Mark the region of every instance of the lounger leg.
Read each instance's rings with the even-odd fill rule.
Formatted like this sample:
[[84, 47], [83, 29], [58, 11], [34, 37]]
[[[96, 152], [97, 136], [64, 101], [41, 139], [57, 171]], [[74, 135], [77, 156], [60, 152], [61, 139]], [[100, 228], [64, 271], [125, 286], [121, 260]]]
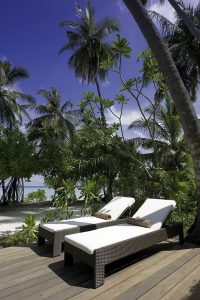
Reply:
[[184, 240], [183, 227], [181, 227], [179, 234], [179, 239], [180, 245], [183, 245], [184, 244]]
[[73, 263], [73, 256], [70, 254], [66, 252], [64, 252], [64, 264], [66, 267], [72, 265]]
[[105, 272], [105, 266], [99, 263], [97, 263], [94, 269], [94, 287], [95, 289], [104, 284]]
[[54, 240], [53, 245], [53, 253], [52, 256], [54, 257], [62, 255], [61, 254], [62, 247], [62, 243], [60, 242], [55, 242]]
[[38, 235], [38, 246], [46, 244], [45, 243], [45, 238], [41, 237], [43, 236]]

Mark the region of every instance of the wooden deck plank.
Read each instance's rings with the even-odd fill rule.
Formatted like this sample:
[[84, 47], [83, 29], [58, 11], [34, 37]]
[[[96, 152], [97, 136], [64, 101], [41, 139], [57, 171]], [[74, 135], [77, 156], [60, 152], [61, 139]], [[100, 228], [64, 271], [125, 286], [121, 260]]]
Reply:
[[14, 257], [10, 257], [0, 260], [0, 268], [10, 265], [13, 265], [11, 264], [15, 263], [22, 261], [25, 261], [23, 260], [35, 257], [35, 253], [24, 253], [22, 254], [18, 253], [14, 255], [12, 256]]
[[[20, 283], [25, 282], [31, 279], [38, 277], [38, 276], [47, 275], [47, 274], [52, 272], [53, 271], [49, 268], [44, 268], [40, 270], [35, 272], [29, 272], [29, 274], [24, 276], [15, 278], [11, 281], [7, 281], [6, 283], [1, 283], [3, 281], [0, 281], [0, 286], [0, 290], [10, 287], [11, 287]], [[59, 269], [63, 268], [63, 265], [59, 265], [57, 269]]]
[[[1, 290], [0, 295], [0, 299], [7, 296], [14, 294], [15, 294], [17, 298], [18, 292], [19, 294], [23, 291], [38, 285], [39, 284], [45, 283], [50, 280], [55, 280], [56, 278], [56, 282], [55, 285], [57, 282], [57, 278], [60, 280], [62, 280], [62, 276], [66, 274], [66, 271], [64, 267], [62, 265], [61, 269], [56, 271], [56, 273], [53, 272], [53, 271], [47, 274], [43, 275], [37, 277], [13, 286], [9, 287], [5, 289]], [[76, 264], [78, 265], [74, 266], [73, 267], [68, 269], [68, 273], [71, 274], [69, 273], [73, 271], [77, 272], [77, 269], [80, 268], [80, 265]]]
[[160, 280], [161, 276], [163, 276], [163, 270], [164, 270], [170, 266], [172, 268], [177, 265], [182, 264], [182, 261], [186, 261], [198, 254], [191, 251], [191, 249], [184, 249], [176, 252], [160, 261], [159, 263], [151, 266], [129, 278], [125, 280], [120, 284], [112, 288], [112, 292], [111, 290], [102, 294], [94, 299], [108, 298], [112, 296], [115, 298], [119, 297], [119, 299], [138, 299], [141, 295], [142, 292], [143, 294], [152, 287], [152, 284], [156, 281]]
[[25, 249], [22, 247], [7, 247], [9, 248], [4, 248], [0, 249], [0, 259], [5, 255], [7, 255], [9, 253], [20, 252], [18, 251]]
[[50, 279], [49, 277], [43, 280], [44, 281], [39, 281], [30, 285], [31, 286], [26, 286], [21, 289], [17, 292], [13, 289], [12, 294], [7, 294], [7, 298], [4, 293], [4, 295], [3, 299], [6, 300], [11, 300], [32, 299], [41, 299], [41, 298], [39, 294], [44, 291], [46, 291], [52, 289], [61, 283], [66, 282], [73, 279], [74, 278], [79, 275], [80, 271], [79, 273], [80, 267], [75, 267], [71, 268], [66, 274], [66, 270], [63, 268], [60, 273], [59, 271], [58, 277], [56, 274], [50, 274], [55, 276], [52, 277], [52, 275]]
[[173, 254], [174, 251], [179, 251], [181, 248], [181, 246], [177, 245], [170, 247], [164, 251], [160, 252], [154, 252], [152, 253], [154, 254], [145, 256], [145, 258], [141, 257], [137, 259], [137, 261], [133, 264], [118, 272], [105, 279], [105, 284], [97, 289], [91, 289], [87, 290], [79, 295], [72, 298], [74, 300], [79, 300], [81, 295], [81, 300], [88, 300], [111, 289], [119, 284], [123, 281], [140, 272], [150, 267], [155, 264], [159, 263], [159, 261]]
[[160, 268], [151, 274], [150, 274], [145, 278], [137, 284], [136, 285], [133, 278], [132, 285], [132, 287], [127, 285], [127, 283], [126, 283], [124, 288], [125, 290], [122, 294], [118, 293], [117, 298], [117, 299], [121, 300], [128, 299], [134, 300], [132, 299], [137, 299], [143, 295], [153, 287], [159, 283], [165, 278], [170, 275], [175, 271], [181, 266], [188, 261], [199, 254], [199, 249], [191, 249], [193, 250], [187, 249], [189, 250], [188, 252], [186, 248], [186, 252], [184, 254], [184, 250], [179, 252], [183, 254], [181, 255], [174, 260], [170, 260], [164, 265]]
[[[79, 288], [83, 289], [83, 287], [80, 287], [81, 283], [88, 281], [91, 277], [91, 273], [89, 273], [88, 271], [84, 273], [82, 271], [80, 274], [76, 274], [72, 279], [70, 282], [72, 283], [64, 282], [63, 282], [49, 289], [33, 295], [33, 297], [28, 298], [31, 300], [44, 299], [55, 300], [53, 299], [60, 300], [70, 298], [71, 298], [71, 295], [75, 295], [73, 294], [78, 292], [76, 291], [80, 289]], [[85, 289], [87, 288], [86, 286]]]
[[179, 268], [169, 276], [168, 276], [158, 284], [137, 300], [147, 300], [151, 299], [158, 300], [163, 299], [163, 296], [174, 287], [179, 283], [189, 274], [196, 269], [199, 265], [200, 258], [200, 254], [185, 263]]
[[48, 262], [53, 262], [60, 261], [60, 257], [53, 259], [53, 261], [47, 260], [47, 259], [43, 262], [39, 261], [39, 262], [40, 263], [35, 266], [32, 264], [31, 263], [27, 269], [27, 265], [23, 271], [22, 269], [18, 267], [17, 269], [13, 269], [13, 272], [10, 274], [3, 276], [0, 281], [0, 285], [1, 284], [11, 281], [11, 282], [15, 279], [20, 277], [21, 278], [26, 277], [24, 276], [31, 274], [29, 273], [34, 273], [41, 270], [44, 270], [44, 267], [48, 265]]
[[10, 252], [10, 251], [7, 253], [6, 253], [0, 257], [0, 260], [1, 262], [6, 259], [13, 259], [16, 255], [16, 257], [20, 257], [20, 256], [29, 254], [30, 255], [35, 253], [30, 249], [26, 248], [23, 249], [19, 248], [20, 249], [13, 252]]
[[12, 274], [16, 272], [20, 269], [20, 271], [25, 270], [31, 266], [32, 267], [42, 264], [47, 264], [52, 262], [52, 258], [48, 257], [50, 258], [39, 257], [38, 255], [38, 257], [34, 255], [32, 258], [29, 258], [23, 261], [20, 261], [20, 262], [5, 266], [1, 268], [0, 269], [0, 278], [4, 277], [10, 274]]
[[164, 296], [163, 296], [162, 300], [173, 300], [171, 299], [181, 300], [186, 299], [189, 294], [190, 294], [189, 292], [193, 286], [195, 286], [200, 280], [200, 265], [190, 273], [180, 282], [171, 290]]
[[[97, 289], [92, 289], [93, 279], [93, 274], [91, 269], [82, 263], [78, 263], [68, 268], [64, 268], [63, 259], [63, 254], [59, 257], [55, 258], [49, 257], [49, 250], [42, 247], [38, 249], [37, 244], [30, 248], [26, 247], [19, 247], [7, 248], [0, 256], [0, 299], [7, 300], [23, 300], [27, 299], [34, 300], [46, 299], [53, 300], [61, 300], [68, 299], [75, 300], [98, 299], [104, 300], [121, 299], [125, 300], [129, 299], [134, 300], [134, 299], [147, 300], [152, 299], [156, 300], [160, 299], [165, 300], [181, 300], [199, 278], [200, 270], [200, 249], [192, 245], [177, 246], [172, 243], [168, 246], [159, 245], [161, 251], [149, 249], [140, 255], [133, 256], [129, 262], [125, 262], [125, 266], [114, 264], [109, 272], [110, 275], [105, 279], [105, 284]], [[177, 298], [177, 295], [183, 295]]]

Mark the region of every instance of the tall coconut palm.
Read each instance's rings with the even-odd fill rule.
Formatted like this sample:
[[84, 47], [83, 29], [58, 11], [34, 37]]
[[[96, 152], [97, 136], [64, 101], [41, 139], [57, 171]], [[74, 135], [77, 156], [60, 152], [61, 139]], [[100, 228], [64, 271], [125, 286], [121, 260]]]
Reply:
[[[185, 24], [189, 31], [198, 42], [200, 42], [200, 32], [198, 24], [196, 23], [197, 19], [192, 21], [191, 16], [188, 12], [188, 10], [182, 0], [177, 0], [179, 1], [173, 0], [168, 0], [168, 1], [174, 9], [179, 17], [179, 18], [183, 20], [184, 24]], [[144, 5], [147, 4], [148, 0], [141, 0]], [[166, 1], [164, 0], [160, 0], [158, 1], [162, 4]]]
[[[68, 61], [69, 65], [75, 72], [76, 77], [82, 80], [82, 83], [86, 82], [89, 84], [96, 84], [98, 94], [101, 99], [101, 93], [99, 83], [99, 79], [103, 81], [105, 80], [107, 72], [105, 69], [101, 68], [101, 63], [108, 59], [109, 56], [112, 55], [112, 48], [105, 40], [106, 37], [115, 32], [118, 31], [119, 27], [118, 22], [106, 16], [101, 22], [96, 23], [94, 16], [94, 9], [91, 7], [90, 0], [87, 0], [87, 7], [85, 12], [81, 9], [79, 5], [76, 5], [76, 10], [77, 22], [63, 21], [59, 24], [63, 27], [67, 29], [66, 32], [67, 41], [64, 45], [60, 50], [59, 53], [62, 53], [67, 50], [71, 49], [73, 52]], [[103, 105], [101, 103], [101, 118], [105, 121], [104, 110]]]
[[[18, 81], [22, 79], [28, 78], [28, 73], [24, 68], [20, 67], [13, 67], [9, 62], [0, 60], [0, 130], [6, 127], [10, 129], [16, 128], [21, 125], [23, 120], [23, 115], [30, 119], [27, 109], [34, 107], [35, 101], [33, 97], [17, 90], [15, 86]], [[11, 180], [11, 184], [6, 185], [5, 181], [3, 178], [0, 183], [2, 186], [2, 198], [4, 203], [8, 202], [7, 201], [6, 192], [10, 187], [10, 190], [14, 190], [17, 184], [16, 178], [12, 177]], [[13, 180], [16, 182], [15, 187], [12, 184]], [[26, 102], [23, 105], [22, 102]]]
[[61, 103], [61, 96], [59, 92], [52, 86], [49, 91], [42, 89], [38, 90], [40, 95], [45, 98], [46, 102], [47, 103], [36, 106], [36, 111], [40, 116], [31, 121], [28, 125], [29, 131], [29, 138], [32, 140], [38, 140], [40, 147], [45, 141], [50, 140], [61, 148], [69, 144], [69, 143], [73, 137], [74, 131], [74, 125], [73, 125], [75, 113], [78, 111], [72, 111], [68, 109], [72, 107], [70, 102]]
[[[134, 138], [135, 143], [142, 147], [146, 150], [152, 150], [154, 147], [154, 142], [156, 145], [156, 154], [157, 158], [159, 167], [162, 167], [166, 170], [177, 170], [182, 169], [183, 165], [188, 159], [188, 148], [179, 119], [178, 115], [175, 109], [174, 103], [170, 100], [166, 100], [165, 105], [160, 105], [156, 110], [155, 117], [148, 121], [148, 128], [146, 122], [142, 119], [137, 120], [131, 123], [129, 127], [131, 129], [142, 129], [143, 131], [148, 133], [149, 127], [153, 133], [154, 131], [154, 141], [147, 136], [146, 138]], [[149, 107], [146, 109], [146, 113], [152, 115], [152, 107]], [[155, 152], [151, 152], [152, 156], [154, 156]]]
[[185, 135], [188, 140], [193, 161], [195, 170], [195, 175], [197, 191], [197, 213], [195, 222], [190, 234], [190, 239], [196, 242], [200, 242], [200, 126], [198, 118], [195, 110], [188, 93], [183, 83], [173, 60], [164, 42], [159, 33], [140, 0], [123, 0], [129, 10], [137, 23], [151, 49], [154, 56], [158, 63], [163, 74], [180, 118], [180, 121], [182, 125]]
[[[164, 36], [167, 43], [170, 51], [178, 69], [182, 79], [190, 95], [192, 100], [196, 100], [198, 86], [200, 82], [200, 44], [198, 40], [192, 35], [183, 21], [177, 14], [176, 16], [175, 23], [173, 24], [161, 15], [151, 11], [150, 15], [155, 18], [159, 21], [162, 27]], [[193, 22], [195, 22], [198, 27], [200, 26], [199, 13], [200, 15], [200, 4], [195, 8], [187, 7], [188, 14]]]
[[[17, 90], [14, 85], [20, 80], [23, 79], [28, 78], [28, 73], [24, 68], [18, 67], [12, 67], [10, 63], [5, 61], [0, 61], [0, 124], [9, 128], [13, 127], [17, 124], [22, 122], [22, 116], [24, 115], [28, 117], [27, 109], [32, 107], [35, 105], [35, 101], [33, 97]], [[25, 101], [25, 104], [22, 104], [22, 101]]]

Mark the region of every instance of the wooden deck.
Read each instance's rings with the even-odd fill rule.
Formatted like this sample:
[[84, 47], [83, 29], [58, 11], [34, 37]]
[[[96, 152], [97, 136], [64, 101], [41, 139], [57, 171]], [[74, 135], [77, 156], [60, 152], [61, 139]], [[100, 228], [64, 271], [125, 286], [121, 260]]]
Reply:
[[132, 300], [136, 299], [145, 300], [157, 299], [170, 300], [188, 299], [187, 295], [192, 287], [200, 280], [200, 248], [187, 244], [183, 246], [179, 246], [177, 242], [164, 243], [114, 264], [110, 265], [106, 271], [107, 275], [105, 280], [105, 284], [96, 290], [92, 289], [92, 272], [90, 268], [79, 262], [73, 266], [66, 269], [63, 265], [63, 256], [55, 258], [51, 258], [47, 248], [39, 248], [35, 245], [28, 247], [13, 247], [0, 250], [0, 299], [8, 300], [27, 299], [53, 299], [57, 300], [66, 299], [81, 300], [96, 299], [103, 300], [110, 299]]

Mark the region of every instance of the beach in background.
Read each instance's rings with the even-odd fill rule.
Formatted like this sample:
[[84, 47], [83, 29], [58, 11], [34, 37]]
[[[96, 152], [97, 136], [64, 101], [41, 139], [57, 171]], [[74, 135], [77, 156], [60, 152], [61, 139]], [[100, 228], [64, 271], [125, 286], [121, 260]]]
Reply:
[[[51, 200], [51, 198], [54, 194], [54, 189], [52, 189], [46, 186], [25, 186], [24, 189], [25, 198], [30, 192], [37, 191], [38, 189], [42, 189], [45, 190], [45, 195], [46, 193], [47, 200]], [[2, 194], [2, 191], [0, 188], [0, 198]]]

